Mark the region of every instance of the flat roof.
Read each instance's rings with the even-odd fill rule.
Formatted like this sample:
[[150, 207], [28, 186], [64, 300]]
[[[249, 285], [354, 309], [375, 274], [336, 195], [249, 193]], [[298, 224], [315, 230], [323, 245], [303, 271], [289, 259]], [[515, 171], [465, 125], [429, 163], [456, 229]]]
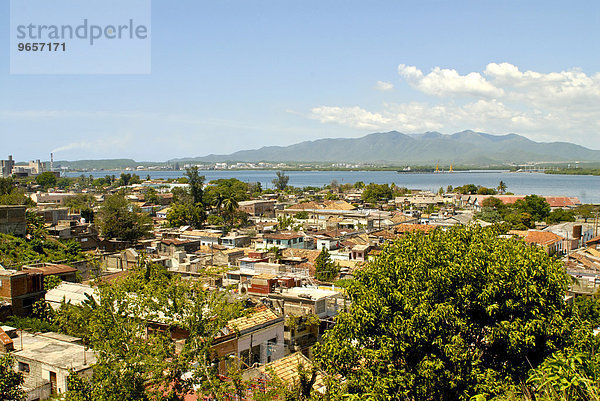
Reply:
[[[17, 337], [13, 340], [16, 350], [12, 353], [18, 360], [23, 358], [39, 362], [65, 370], [73, 369], [79, 371], [91, 368], [96, 362], [96, 358], [93, 351], [83, 346], [68, 341], [64, 341], [54, 338], [50, 338], [47, 332], [45, 335], [39, 334], [32, 334], [18, 331]], [[24, 345], [21, 350], [21, 343]]]

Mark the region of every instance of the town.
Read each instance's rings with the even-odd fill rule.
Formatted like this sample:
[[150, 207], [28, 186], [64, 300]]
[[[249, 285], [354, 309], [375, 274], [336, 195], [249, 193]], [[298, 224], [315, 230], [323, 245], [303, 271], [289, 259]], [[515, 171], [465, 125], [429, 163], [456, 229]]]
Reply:
[[[104, 391], [121, 391], [120, 399], [142, 399], [152, 393], [182, 399], [282, 399], [284, 393], [300, 399], [330, 395], [347, 377], [338, 372], [327, 372], [323, 351], [331, 345], [327, 336], [344, 326], [338, 321], [363, 309], [354, 283], [393, 254], [394, 247], [429, 246], [431, 241], [463, 235], [479, 235], [491, 244], [496, 241], [534, 251], [538, 267], [556, 261], [570, 280], [559, 300], [567, 305], [582, 305], [593, 302], [600, 286], [600, 235], [597, 205], [582, 204], [577, 197], [511, 193], [503, 181], [494, 189], [468, 183], [458, 188], [441, 188], [436, 192], [387, 184], [333, 182], [323, 187], [292, 188], [284, 171], [273, 172], [273, 189], [231, 178], [206, 182], [197, 166], [188, 167], [182, 179], [145, 179], [131, 172], [101, 178], [64, 176], [49, 162], [33, 161], [18, 167], [11, 156], [1, 161], [0, 200], [0, 352], [14, 359], [14, 370], [23, 378], [21, 388], [27, 400], [41, 400], [79, 390], [99, 399], [110, 399]], [[122, 389], [93, 389], [95, 380], [109, 380]], [[600, 332], [600, 320], [594, 320], [593, 334]]]

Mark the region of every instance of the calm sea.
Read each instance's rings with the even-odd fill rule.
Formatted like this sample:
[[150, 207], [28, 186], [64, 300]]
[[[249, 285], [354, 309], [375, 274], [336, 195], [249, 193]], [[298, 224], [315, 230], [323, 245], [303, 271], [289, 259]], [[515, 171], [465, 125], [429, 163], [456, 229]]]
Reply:
[[[339, 184], [361, 181], [365, 183], [389, 184], [394, 183], [400, 187], [436, 191], [441, 187], [446, 188], [449, 184], [455, 187], [467, 184], [473, 184], [488, 187], [497, 187], [500, 181], [504, 181], [509, 191], [518, 194], [529, 194], [567, 196], [575, 196], [585, 203], [600, 203], [600, 176], [553, 175], [538, 173], [517, 173], [494, 171], [479, 171], [420, 174], [413, 173], [409, 174], [398, 173], [393, 171], [290, 171], [285, 173], [290, 177], [289, 184], [297, 187], [310, 186], [320, 187], [330, 183], [335, 179]], [[223, 178], [236, 178], [245, 182], [260, 182], [264, 188], [271, 188], [275, 175], [275, 171], [235, 170], [212, 170], [200, 172], [206, 177], [207, 181]], [[148, 175], [152, 178], [178, 178], [184, 175], [184, 171], [135, 171], [144, 180]], [[121, 171], [95, 171], [85, 173], [86, 176], [91, 175], [96, 178], [111, 175], [120, 176]], [[74, 177], [79, 176], [83, 173], [68, 173], [67, 176]]]

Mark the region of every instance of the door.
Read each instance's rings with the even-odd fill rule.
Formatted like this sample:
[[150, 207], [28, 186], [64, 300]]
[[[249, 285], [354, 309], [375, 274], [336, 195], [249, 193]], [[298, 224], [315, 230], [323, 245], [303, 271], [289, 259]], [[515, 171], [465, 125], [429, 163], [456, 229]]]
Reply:
[[53, 393], [53, 394], [57, 392], [57, 378], [56, 373], [51, 371], [50, 374], [51, 393]]

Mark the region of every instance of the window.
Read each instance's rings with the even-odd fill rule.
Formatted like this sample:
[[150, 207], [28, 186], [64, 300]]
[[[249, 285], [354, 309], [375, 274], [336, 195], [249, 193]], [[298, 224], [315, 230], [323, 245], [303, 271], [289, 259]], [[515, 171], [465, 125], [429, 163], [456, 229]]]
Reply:
[[18, 370], [21, 372], [28, 373], [30, 372], [30, 368], [29, 364], [22, 362], [18, 362]]

